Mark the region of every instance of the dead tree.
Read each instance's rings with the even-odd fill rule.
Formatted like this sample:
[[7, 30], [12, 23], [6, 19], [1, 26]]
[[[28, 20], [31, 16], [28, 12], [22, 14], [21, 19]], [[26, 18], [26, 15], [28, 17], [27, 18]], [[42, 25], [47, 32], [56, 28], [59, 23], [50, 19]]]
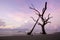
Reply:
[[[33, 27], [31, 31], [28, 33], [26, 34], [30, 35], [31, 35], [31, 34], [34, 29], [36, 25], [37, 24], [41, 26], [42, 28], [42, 34], [46, 34], [45, 28], [44, 28], [46, 24], [51, 23], [50, 21], [49, 23], [49, 19], [53, 17], [50, 17], [50, 15], [49, 13], [47, 18], [44, 18], [44, 15], [47, 8], [47, 2], [45, 2], [45, 6], [42, 10], [42, 14], [40, 14], [40, 12], [36, 9], [31, 7], [29, 8], [37, 12], [36, 14], [38, 15], [38, 19], [36, 21], [32, 16], [32, 19], [36, 22]], [[43, 23], [38, 22], [39, 20], [40, 18], [42, 22]]]

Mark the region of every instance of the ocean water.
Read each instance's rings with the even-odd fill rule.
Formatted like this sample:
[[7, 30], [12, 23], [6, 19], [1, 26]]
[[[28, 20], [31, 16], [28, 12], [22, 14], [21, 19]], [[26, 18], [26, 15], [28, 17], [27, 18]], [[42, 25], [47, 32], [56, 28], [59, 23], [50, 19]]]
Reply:
[[21, 35], [26, 35], [26, 33], [24, 32], [12, 31], [0, 31], [0, 36], [13, 36], [18, 35], [16, 36]]
[[[14, 35], [18, 36], [22, 35], [26, 35], [28, 31], [26, 29], [24, 30], [25, 29], [21, 30], [20, 29], [18, 30], [8, 30], [10, 29], [6, 30], [7, 29], [3, 30], [0, 29], [0, 36], [16, 36]], [[34, 32], [33, 30], [33, 34], [38, 34], [39, 33], [40, 35], [40, 31], [39, 30], [35, 30]], [[46, 32], [49, 34], [56, 32], [51, 30], [50, 31], [47, 30]], [[29, 31], [30, 31], [30, 30], [29, 29]]]

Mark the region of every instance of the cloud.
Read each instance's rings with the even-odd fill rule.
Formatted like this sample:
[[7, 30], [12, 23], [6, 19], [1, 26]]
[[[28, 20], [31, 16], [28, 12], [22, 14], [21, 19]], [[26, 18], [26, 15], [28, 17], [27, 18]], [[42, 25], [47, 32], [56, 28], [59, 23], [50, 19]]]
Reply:
[[5, 22], [0, 19], [0, 26], [5, 26]]

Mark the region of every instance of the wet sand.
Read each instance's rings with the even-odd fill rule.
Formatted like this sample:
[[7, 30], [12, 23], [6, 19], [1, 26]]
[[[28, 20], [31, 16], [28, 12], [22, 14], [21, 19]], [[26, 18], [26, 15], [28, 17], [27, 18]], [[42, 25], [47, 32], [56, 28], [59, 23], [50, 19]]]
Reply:
[[37, 35], [20, 35], [16, 36], [18, 35], [12, 36], [0, 36], [0, 40], [60, 40], [60, 33], [54, 33], [54, 34], [42, 35], [43, 34]]

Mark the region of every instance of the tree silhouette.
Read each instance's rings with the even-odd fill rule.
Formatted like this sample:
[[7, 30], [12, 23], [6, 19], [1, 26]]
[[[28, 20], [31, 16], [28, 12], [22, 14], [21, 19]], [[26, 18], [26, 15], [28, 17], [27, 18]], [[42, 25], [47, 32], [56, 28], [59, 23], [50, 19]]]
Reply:
[[[32, 7], [29, 8], [33, 10], [37, 13], [35, 14], [39, 16], [38, 17], [36, 21], [32, 16], [31, 18], [36, 22], [33, 27], [31, 31], [26, 34], [30, 35], [31, 35], [31, 34], [34, 29], [36, 25], [37, 24], [41, 26], [42, 28], [42, 34], [46, 34], [45, 27], [45, 25], [48, 23], [52, 23], [48, 21], [50, 20], [48, 19], [53, 18], [49, 16], [51, 15], [49, 13], [47, 18], [44, 18], [44, 15], [47, 8], [47, 2], [45, 2], [45, 6], [42, 10], [42, 15], [40, 12], [40, 10], [39, 12], [36, 8]], [[43, 23], [38, 22], [39, 20], [40, 18], [42, 22]]]

